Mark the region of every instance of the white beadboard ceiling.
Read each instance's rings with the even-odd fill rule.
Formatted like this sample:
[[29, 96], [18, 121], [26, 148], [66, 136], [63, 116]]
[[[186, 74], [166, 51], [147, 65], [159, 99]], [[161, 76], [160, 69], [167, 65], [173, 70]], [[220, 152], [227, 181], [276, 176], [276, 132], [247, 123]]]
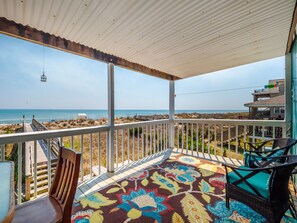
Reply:
[[296, 0], [0, 0], [0, 16], [37, 29], [99, 50], [125, 59], [152, 68], [183, 78], [189, 77], [284, 55]]

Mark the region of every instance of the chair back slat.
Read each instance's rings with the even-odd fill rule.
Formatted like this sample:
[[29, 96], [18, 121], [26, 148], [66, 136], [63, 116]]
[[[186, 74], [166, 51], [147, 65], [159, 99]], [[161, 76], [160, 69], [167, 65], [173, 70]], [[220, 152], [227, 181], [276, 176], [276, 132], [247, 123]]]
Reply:
[[278, 147], [281, 148], [285, 148], [289, 149], [294, 145], [297, 143], [297, 140], [290, 138], [278, 138], [280, 139], [276, 139], [273, 141], [273, 145], [272, 148], [274, 149]]
[[72, 184], [73, 174], [73, 164], [71, 163], [69, 163], [69, 166], [67, 174], [67, 178], [64, 179], [66, 179], [63, 192], [61, 193], [60, 200], [64, 206], [64, 204], [66, 196], [68, 193]]
[[67, 160], [64, 160], [63, 158], [62, 163], [62, 168], [60, 177], [58, 186], [57, 187], [55, 193], [55, 197], [60, 198], [60, 197], [65, 185], [65, 179], [67, 176], [68, 165], [67, 164]]
[[63, 213], [63, 222], [67, 223], [70, 222], [71, 216], [71, 211], [78, 180], [79, 175], [80, 165], [81, 154], [75, 152], [75, 151], [68, 149], [64, 147], [60, 147], [60, 149], [57, 168], [51, 189], [49, 195], [56, 200], [59, 204]]

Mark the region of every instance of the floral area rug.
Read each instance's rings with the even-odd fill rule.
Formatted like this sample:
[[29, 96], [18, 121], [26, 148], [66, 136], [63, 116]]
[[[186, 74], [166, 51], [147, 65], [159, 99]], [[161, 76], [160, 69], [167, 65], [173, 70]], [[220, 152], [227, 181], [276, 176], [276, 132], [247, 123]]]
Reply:
[[[134, 223], [138, 222], [145, 223], [174, 223], [197, 222], [215, 222], [219, 223], [223, 222], [256, 223], [267, 222], [262, 216], [241, 203], [231, 200], [229, 210], [225, 205], [225, 191], [224, 187], [225, 179], [224, 177], [225, 173], [224, 169], [220, 164], [180, 154], [172, 157], [163, 162], [144, 170], [129, 176], [122, 180], [75, 203], [73, 208], [72, 223], [99, 223], [103, 222], [114, 223]], [[282, 220], [283, 223], [293, 222], [297, 222], [287, 214]]]

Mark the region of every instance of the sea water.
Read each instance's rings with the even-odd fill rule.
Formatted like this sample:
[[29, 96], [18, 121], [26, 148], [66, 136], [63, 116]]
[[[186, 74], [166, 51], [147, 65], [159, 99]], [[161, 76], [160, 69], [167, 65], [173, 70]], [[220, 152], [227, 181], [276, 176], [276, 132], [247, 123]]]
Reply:
[[[23, 115], [25, 118], [25, 122], [31, 122], [33, 115], [40, 121], [45, 122], [55, 121], [60, 120], [69, 120], [78, 118], [78, 113], [85, 113], [89, 119], [96, 119], [103, 118], [108, 116], [107, 110], [99, 110], [77, 109], [0, 109], [0, 124], [12, 124], [21, 123], [23, 119]], [[165, 114], [169, 114], [169, 110], [115, 110], [115, 117], [132, 117], [136, 115], [146, 115]], [[176, 110], [175, 112], [176, 114], [181, 113], [200, 113], [207, 114], [205, 113], [212, 114], [217, 113], [240, 112], [245, 112], [245, 110]]]

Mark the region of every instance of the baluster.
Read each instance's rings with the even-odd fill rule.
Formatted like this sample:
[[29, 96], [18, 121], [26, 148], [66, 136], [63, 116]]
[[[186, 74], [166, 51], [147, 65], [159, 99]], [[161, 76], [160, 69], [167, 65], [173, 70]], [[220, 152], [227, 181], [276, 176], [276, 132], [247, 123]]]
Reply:
[[208, 124], [208, 156], [210, 153], [210, 124]]
[[48, 175], [48, 187], [50, 190], [52, 178], [51, 174], [52, 176], [51, 171], [51, 139], [48, 140], [47, 151], [47, 157], [48, 163], [47, 167]]
[[224, 129], [223, 128], [223, 124], [221, 124], [221, 150], [223, 155], [224, 153], [223, 140], [223, 135]]
[[71, 146], [70, 146], [73, 150], [74, 148], [74, 139], [72, 135], [71, 138]]
[[247, 127], [248, 126], [244, 125], [244, 142], [246, 142], [247, 138], [246, 140]]
[[284, 123], [281, 128], [282, 128], [281, 136], [282, 138], [286, 138], [287, 137], [286, 126]]
[[132, 138], [133, 142], [132, 147], [132, 156], [133, 156], [132, 160], [135, 161], [135, 144], [134, 146], [135, 142], [135, 134], [134, 130], [136, 129], [132, 128], [133, 132], [132, 130]]
[[271, 137], [275, 138], [275, 126], [271, 127], [273, 128], [272, 132], [273, 136]]
[[238, 143], [239, 145], [238, 140], [238, 124], [236, 124], [236, 157], [238, 160]]
[[18, 143], [18, 178], [17, 182], [18, 188], [17, 192], [18, 196], [17, 203], [20, 204], [22, 203], [22, 197], [21, 199], [22, 191], [22, 143]]
[[115, 137], [116, 151], [116, 167], [118, 170], [118, 130], [114, 130], [116, 131]]
[[150, 124], [150, 156], [152, 153], [152, 127]]
[[156, 152], [156, 125], [154, 125], [154, 133], [153, 137], [154, 141], [154, 155]]
[[128, 151], [128, 155], [127, 153], [128, 157], [128, 165], [130, 162], [130, 130], [128, 127], [127, 131], [128, 131], [127, 135], [128, 133], [128, 145], [127, 143]]
[[137, 142], [138, 146], [137, 144], [138, 152], [138, 161], [140, 158], [140, 148], [139, 135], [140, 137], [139, 130], [140, 129], [138, 126], [137, 138]]
[[157, 151], [160, 152], [160, 125], [157, 125]]
[[34, 176], [33, 174], [34, 182], [34, 198], [38, 197], [37, 196], [37, 142], [38, 141], [34, 140], [34, 146], [33, 144], [34, 154]]
[[[262, 141], [264, 141], [265, 133], [265, 126], [263, 124], [262, 129]], [[262, 147], [262, 150], [264, 150], [264, 147]]]
[[216, 129], [217, 125], [215, 123], [214, 125], [214, 155], [216, 155], [217, 143], [217, 134]]
[[92, 133], [90, 135], [90, 148], [89, 146], [90, 150], [89, 152], [90, 154], [90, 177], [91, 179], [93, 175], [92, 164], [92, 158], [93, 152], [92, 147], [93, 149], [92, 144], [93, 144]]
[[182, 126], [182, 130], [181, 128], [182, 134], [182, 152], [183, 154], [184, 146], [184, 124], [182, 123], [181, 122]]
[[163, 124], [159, 125], [161, 126], [160, 133], [161, 131], [160, 136], [161, 140], [160, 138], [161, 141], [161, 147], [160, 145], [161, 149], [162, 152], [164, 148], [163, 147]]
[[168, 125], [166, 122], [165, 127], [165, 131], [164, 129], [165, 133], [165, 149], [168, 149], [169, 145], [168, 147]]
[[141, 135], [142, 143], [142, 157], [143, 159], [145, 155], [144, 154], [145, 149], [144, 140], [144, 127], [145, 126], [141, 127], [142, 131]]
[[124, 143], [125, 133], [123, 128], [122, 131], [122, 168], [124, 165], [124, 155], [125, 157], [124, 150]]
[[202, 138], [201, 136], [202, 140], [202, 153], [204, 157], [204, 141], [205, 129], [205, 125], [203, 122], [202, 127]]
[[231, 145], [230, 147], [231, 137], [231, 127], [229, 123], [228, 128], [228, 156], [230, 156], [230, 149]]
[[148, 155], [148, 149], [149, 151], [148, 146], [148, 130], [149, 126], [146, 126], [146, 132], [145, 130], [146, 134], [146, 142], [145, 151], [147, 157]]
[[64, 146], [63, 141], [64, 138], [62, 137], [60, 137], [60, 145], [63, 146]]
[[253, 125], [253, 137], [252, 142], [255, 143], [255, 125]]
[[191, 154], [193, 157], [193, 123], [191, 123]]
[[5, 145], [0, 145], [1, 153], [1, 160], [4, 161], [5, 161]]
[[106, 149], [105, 147], [106, 155], [106, 169], [108, 167], [109, 163], [109, 158], [107, 154], [108, 154], [108, 151], [109, 147], [108, 149], [109, 145], [109, 133], [107, 130], [105, 139], [106, 141]]
[[83, 135], [82, 133], [80, 143], [81, 157], [81, 181], [83, 181], [84, 173], [83, 165], [84, 161], [83, 159], [84, 151], [84, 140]]
[[177, 123], [177, 132], [176, 130], [177, 134], [177, 147], [176, 145], [177, 149], [180, 149], [180, 143], [179, 130], [179, 123]]
[[100, 176], [101, 172], [101, 139], [100, 132], [98, 132], [98, 173]]
[[189, 135], [188, 123], [186, 123], [186, 154], [188, 154], [188, 133]]
[[196, 127], [196, 148], [197, 156], [199, 156], [199, 136], [198, 131], [199, 133], [199, 126], [197, 122]]

